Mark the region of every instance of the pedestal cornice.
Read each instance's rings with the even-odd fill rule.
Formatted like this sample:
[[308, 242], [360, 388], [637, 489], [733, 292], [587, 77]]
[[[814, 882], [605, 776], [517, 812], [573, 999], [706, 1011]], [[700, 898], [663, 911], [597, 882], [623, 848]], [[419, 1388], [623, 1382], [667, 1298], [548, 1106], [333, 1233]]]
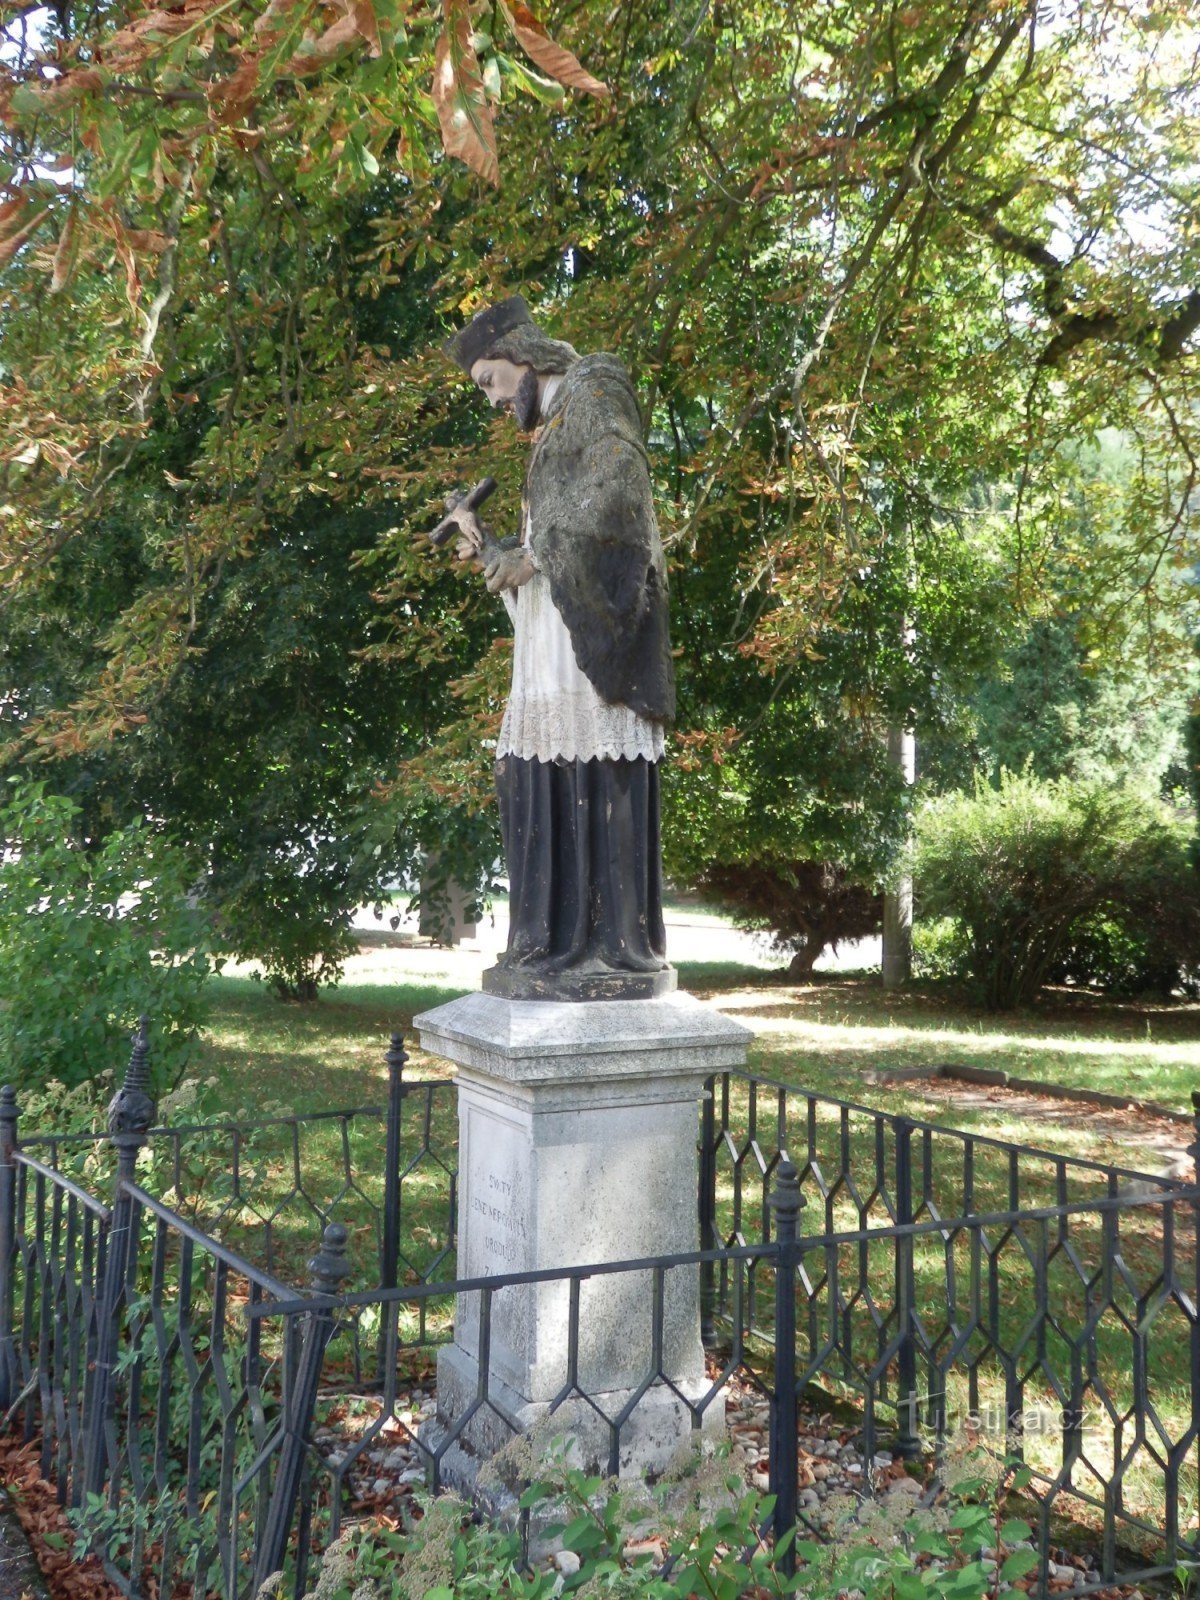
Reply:
[[474, 992], [414, 1018], [424, 1050], [455, 1062], [463, 1069], [521, 1085], [676, 1075], [697, 1077], [744, 1064], [752, 1031], [743, 1024], [708, 1007], [684, 992], [642, 1000], [577, 1002], [518, 1001]]

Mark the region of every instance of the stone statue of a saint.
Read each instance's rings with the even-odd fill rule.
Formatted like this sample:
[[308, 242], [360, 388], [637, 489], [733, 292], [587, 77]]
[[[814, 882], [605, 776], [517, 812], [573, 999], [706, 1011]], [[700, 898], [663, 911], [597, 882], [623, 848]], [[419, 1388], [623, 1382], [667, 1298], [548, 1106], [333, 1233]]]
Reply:
[[579, 356], [573, 347], [542, 332], [518, 295], [479, 314], [446, 348], [482, 391], [533, 435], [519, 535], [497, 542], [467, 509], [457, 514], [459, 556], [481, 568], [489, 591], [500, 595], [514, 624], [513, 678], [496, 752], [496, 780], [510, 888], [509, 948], [484, 978], [484, 990], [517, 999], [581, 1000], [649, 997], [673, 988], [662, 919], [658, 765], [664, 752], [664, 726], [674, 714], [674, 682], [668, 635], [667, 582], [636, 398], [626, 370], [611, 354]]

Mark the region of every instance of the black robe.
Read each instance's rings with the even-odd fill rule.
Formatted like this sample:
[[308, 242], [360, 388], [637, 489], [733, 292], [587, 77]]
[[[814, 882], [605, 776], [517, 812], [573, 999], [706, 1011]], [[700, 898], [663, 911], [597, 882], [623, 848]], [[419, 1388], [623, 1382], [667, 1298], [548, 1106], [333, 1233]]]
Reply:
[[[543, 762], [504, 755], [497, 761], [496, 778], [510, 888], [510, 933], [507, 951], [484, 977], [484, 990], [516, 998], [579, 999], [646, 997], [673, 987], [674, 974], [667, 964], [661, 902], [658, 766], [642, 758]], [[596, 354], [572, 365], [551, 399], [527, 475], [526, 496], [533, 552], [568, 631], [577, 663], [603, 700], [628, 706], [647, 720], [666, 722], [674, 715], [674, 682], [668, 635], [667, 584], [636, 400], [628, 375], [614, 357]]]

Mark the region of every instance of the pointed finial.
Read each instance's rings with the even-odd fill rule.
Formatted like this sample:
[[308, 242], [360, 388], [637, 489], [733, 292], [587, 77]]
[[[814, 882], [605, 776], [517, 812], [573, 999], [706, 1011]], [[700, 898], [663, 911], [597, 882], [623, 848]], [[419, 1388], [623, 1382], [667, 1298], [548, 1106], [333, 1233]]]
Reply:
[[149, 1071], [148, 1060], [149, 1050], [148, 1017], [144, 1013], [139, 1019], [138, 1028], [132, 1038], [132, 1049], [124, 1080], [124, 1087], [129, 1090], [144, 1091], [149, 1089]]
[[780, 1233], [790, 1227], [793, 1237], [798, 1216], [805, 1203], [800, 1187], [798, 1170], [790, 1160], [784, 1157], [776, 1170], [774, 1186], [769, 1197], [769, 1204], [776, 1217]]
[[140, 1019], [122, 1086], [113, 1097], [108, 1109], [109, 1134], [114, 1138], [129, 1136], [142, 1140], [155, 1119], [156, 1107], [150, 1089], [149, 1048], [149, 1019], [144, 1014]]

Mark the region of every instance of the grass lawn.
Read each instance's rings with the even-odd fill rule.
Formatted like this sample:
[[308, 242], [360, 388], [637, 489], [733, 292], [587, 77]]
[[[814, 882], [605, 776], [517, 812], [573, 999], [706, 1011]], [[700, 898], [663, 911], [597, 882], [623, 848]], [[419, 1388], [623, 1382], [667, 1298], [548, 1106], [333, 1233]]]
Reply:
[[[1200, 1005], [1115, 1003], [1085, 994], [1056, 991], [1035, 1012], [993, 1015], [936, 986], [918, 984], [899, 994], [883, 995], [877, 974], [830, 974], [811, 984], [784, 984], [769, 970], [729, 961], [680, 963], [680, 985], [754, 1028], [750, 1070], [809, 1090], [1079, 1155], [1144, 1167], [1149, 1158], [1132, 1118], [1124, 1135], [1117, 1119], [1094, 1116], [1085, 1106], [1055, 1121], [1034, 1119], [1002, 1093], [983, 1106], [978, 1095], [955, 1097], [919, 1084], [881, 1085], [871, 1078], [885, 1069], [953, 1063], [996, 1067], [1045, 1082], [1123, 1092], [1185, 1111], [1200, 1080]], [[253, 1113], [269, 1101], [303, 1111], [378, 1102], [387, 1080], [383, 1057], [391, 1030], [405, 1030], [414, 1076], [445, 1076], [446, 1066], [423, 1055], [410, 1036], [412, 1016], [477, 986], [479, 961], [472, 968], [460, 953], [415, 948], [383, 935], [371, 935], [348, 965], [345, 983], [311, 1006], [284, 1006], [244, 971], [232, 967], [214, 981], [212, 1014], [193, 1073], [220, 1081], [214, 1098], [224, 1107]], [[1178, 1143], [1188, 1143], [1187, 1129], [1179, 1128]]]

